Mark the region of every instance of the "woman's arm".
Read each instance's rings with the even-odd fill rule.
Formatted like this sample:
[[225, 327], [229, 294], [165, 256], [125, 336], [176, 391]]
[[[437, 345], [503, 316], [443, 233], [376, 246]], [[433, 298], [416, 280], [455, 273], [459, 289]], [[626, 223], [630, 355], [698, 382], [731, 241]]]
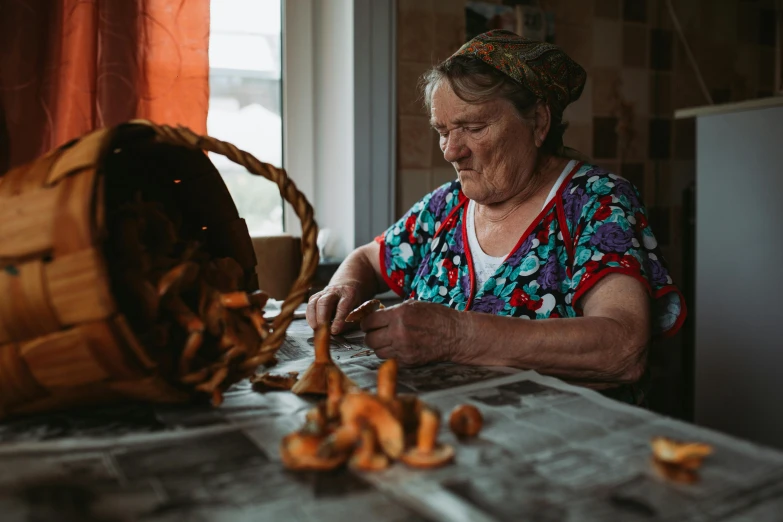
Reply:
[[411, 302], [374, 313], [362, 322], [362, 328], [368, 331], [366, 342], [381, 358], [398, 358], [401, 363], [414, 365], [446, 360], [464, 364], [510, 366], [528, 369], [570, 380], [595, 383], [597, 387], [637, 381], [645, 370], [647, 346], [650, 338], [649, 296], [641, 283], [632, 277], [620, 274], [610, 274], [596, 284], [581, 300], [584, 316], [577, 318], [530, 320], [470, 312], [458, 312], [441, 305], [419, 302]]
[[309, 325], [314, 329], [319, 325], [332, 321], [332, 333], [338, 333], [343, 330], [345, 316], [360, 303], [383, 291], [389, 289], [380, 273], [379, 248], [378, 243], [372, 242], [358, 248], [351, 253], [339, 267], [325, 289], [313, 295], [309, 300], [306, 314]]

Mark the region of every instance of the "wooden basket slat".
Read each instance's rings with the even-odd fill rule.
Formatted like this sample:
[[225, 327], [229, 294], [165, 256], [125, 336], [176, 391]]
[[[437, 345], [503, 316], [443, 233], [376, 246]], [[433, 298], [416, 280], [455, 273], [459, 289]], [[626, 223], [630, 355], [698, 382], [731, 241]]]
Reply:
[[34, 256], [41, 256], [51, 250], [53, 243], [53, 227], [54, 217], [57, 211], [56, 205], [60, 194], [60, 187], [56, 186], [27, 192], [12, 198], [4, 199], [0, 205], [0, 262], [10, 263]]
[[24, 360], [20, 357], [18, 344], [13, 343], [0, 346], [0, 409], [6, 409], [12, 406], [29, 402], [48, 395], [47, 390], [40, 385], [33, 376]]
[[98, 364], [108, 372], [112, 379], [128, 380], [146, 377], [148, 373], [135, 357], [124, 350], [116, 332], [112, 327], [112, 319], [78, 325], [78, 329], [92, 356]]
[[102, 128], [84, 136], [79, 139], [78, 143], [63, 150], [61, 155], [58, 161], [54, 163], [47, 179], [47, 185], [55, 184], [63, 178], [69, 175], [89, 167], [96, 167], [101, 158], [101, 152], [106, 146], [115, 128]]
[[7, 332], [13, 341], [23, 341], [58, 331], [61, 327], [56, 315], [49, 302], [44, 276], [44, 263], [39, 260], [33, 260], [22, 264], [10, 267], [0, 272], [0, 316]]
[[125, 348], [136, 357], [136, 361], [146, 369], [151, 370], [157, 368], [157, 363], [152, 360], [133, 332], [126, 318], [123, 315], [119, 314], [112, 318], [111, 325], [112, 329], [116, 332], [123, 347]]
[[0, 346], [9, 343], [13, 341], [11, 334], [5, 325], [2, 316], [0, 316]]
[[60, 387], [73, 387], [106, 380], [110, 375], [98, 362], [91, 352], [89, 343], [80, 330], [74, 328], [37, 338], [20, 345], [20, 353], [36, 381], [48, 389]]
[[96, 175], [96, 168], [87, 168], [75, 176], [69, 176], [61, 180], [58, 186], [62, 186], [60, 198], [57, 203], [57, 211], [55, 215], [53, 247], [53, 254], [55, 258], [88, 248], [94, 244], [94, 224], [92, 219], [93, 213], [94, 190]]
[[116, 306], [110, 292], [106, 270], [101, 253], [94, 249], [88, 249], [58, 257], [45, 265], [45, 274], [50, 301], [61, 325], [72, 325], [107, 318], [115, 312]]

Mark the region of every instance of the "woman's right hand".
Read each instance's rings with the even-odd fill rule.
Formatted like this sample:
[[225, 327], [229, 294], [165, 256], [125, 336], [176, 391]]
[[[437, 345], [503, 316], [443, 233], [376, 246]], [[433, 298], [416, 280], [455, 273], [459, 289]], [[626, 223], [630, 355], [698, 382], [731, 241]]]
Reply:
[[350, 283], [341, 283], [328, 286], [315, 294], [309, 299], [306, 311], [306, 316], [309, 326], [315, 330], [318, 326], [332, 322], [331, 331], [333, 335], [338, 334], [343, 331], [345, 324], [345, 317], [356, 307], [361, 303], [360, 284], [358, 281]]

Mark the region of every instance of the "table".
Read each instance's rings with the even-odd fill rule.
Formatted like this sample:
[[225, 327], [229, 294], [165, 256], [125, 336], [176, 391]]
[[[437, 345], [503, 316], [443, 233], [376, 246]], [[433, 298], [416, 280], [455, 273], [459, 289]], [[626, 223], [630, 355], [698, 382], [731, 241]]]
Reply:
[[[277, 448], [282, 436], [299, 428], [312, 402], [287, 392], [256, 393], [246, 380], [227, 392], [224, 406], [126, 404], [0, 422], [0, 510], [2, 520], [157, 521], [203, 520], [216, 521], [321, 521], [370, 520], [374, 521], [617, 520], [730, 520], [779, 521], [783, 512], [783, 453], [622, 404], [555, 379], [513, 369], [440, 365], [399, 371], [400, 391], [417, 392], [428, 403], [447, 413], [456, 404], [471, 402], [481, 408], [487, 424], [477, 440], [457, 442], [444, 425], [440, 439], [456, 446], [457, 463], [435, 471], [413, 471], [400, 464], [380, 473], [360, 474], [345, 470], [327, 473], [289, 472], [281, 466]], [[716, 452], [706, 460], [697, 484], [678, 484], [660, 475], [650, 463], [649, 439], [657, 435], [709, 442]], [[360, 334], [334, 338], [332, 356], [360, 386], [372, 389], [379, 360], [372, 355], [360, 355], [364, 347]], [[312, 333], [303, 321], [294, 321], [280, 356], [279, 372], [307, 367]]]

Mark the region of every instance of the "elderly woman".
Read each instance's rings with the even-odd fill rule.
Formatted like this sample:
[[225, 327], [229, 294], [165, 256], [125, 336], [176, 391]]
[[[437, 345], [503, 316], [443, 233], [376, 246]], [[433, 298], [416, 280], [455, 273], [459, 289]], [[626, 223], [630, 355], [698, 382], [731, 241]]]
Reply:
[[424, 96], [446, 160], [453, 164], [459, 178], [425, 196], [375, 242], [358, 248], [342, 264], [327, 288], [311, 297], [306, 314], [311, 327], [331, 321], [334, 334], [342, 331], [346, 314], [354, 307], [387, 287], [408, 300], [368, 316], [361, 324], [368, 345], [382, 358], [394, 358], [409, 366], [444, 361], [475, 365], [502, 365], [535, 370], [598, 389], [622, 390], [624, 399], [639, 401], [629, 386], [645, 374], [647, 347], [652, 336], [677, 332], [685, 317], [684, 301], [668, 273], [636, 188], [625, 179], [580, 160], [577, 152], [562, 146], [564, 108], [582, 93], [586, 72], [555, 45], [531, 41], [499, 29], [476, 37], [424, 77]]

